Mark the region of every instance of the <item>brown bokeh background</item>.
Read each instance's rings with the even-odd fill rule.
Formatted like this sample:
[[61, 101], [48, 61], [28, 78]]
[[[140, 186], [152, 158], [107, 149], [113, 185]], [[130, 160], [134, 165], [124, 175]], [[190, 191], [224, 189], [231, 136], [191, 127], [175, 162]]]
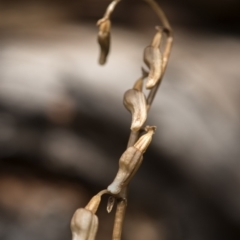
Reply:
[[[72, 215], [77, 208], [85, 205], [91, 196], [106, 187], [112, 180], [117, 170], [118, 160], [127, 145], [131, 117], [122, 104], [122, 97], [125, 91], [130, 88], [141, 73], [143, 48], [149, 44], [159, 20], [143, 1], [121, 1], [113, 15], [112, 44], [107, 66], [102, 67], [97, 64], [99, 51], [96, 40], [97, 30], [95, 23], [103, 14], [109, 1], [84, 0], [70, 1], [19, 0], [0, 2], [0, 194], [0, 240], [62, 240], [71, 239], [69, 224]], [[174, 46], [166, 73], [146, 123], [158, 126], [153, 141], [144, 158], [143, 164], [130, 186], [129, 199], [123, 239], [151, 240], [212, 240], [239, 239], [240, 235], [240, 149], [240, 116], [239, 103], [240, 86], [239, 1], [172, 0], [159, 2], [164, 10], [174, 30]], [[114, 213], [107, 214], [105, 209], [108, 198], [104, 197], [98, 213], [100, 224], [97, 239], [111, 239]]]

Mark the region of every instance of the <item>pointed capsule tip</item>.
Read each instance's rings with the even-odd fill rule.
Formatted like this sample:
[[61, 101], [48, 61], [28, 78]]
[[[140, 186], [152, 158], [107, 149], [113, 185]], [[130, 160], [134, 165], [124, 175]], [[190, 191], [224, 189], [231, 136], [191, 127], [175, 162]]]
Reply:
[[153, 135], [154, 134], [157, 128], [156, 126], [151, 126], [147, 125], [144, 130], [145, 130], [146, 132], [153, 131]]

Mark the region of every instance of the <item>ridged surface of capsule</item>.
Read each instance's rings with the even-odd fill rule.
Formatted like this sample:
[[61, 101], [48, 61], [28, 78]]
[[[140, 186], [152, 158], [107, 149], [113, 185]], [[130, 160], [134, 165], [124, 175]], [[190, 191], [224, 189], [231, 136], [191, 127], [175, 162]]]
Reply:
[[140, 137], [138, 141], [134, 144], [135, 149], [136, 148], [143, 153], [145, 152], [152, 140], [152, 137], [156, 130], [156, 126], [146, 126], [144, 130], [148, 132], [146, 133]]
[[77, 210], [76, 211], [73, 216], [71, 222], [72, 240], [94, 240], [98, 229], [98, 220], [97, 216], [87, 209], [81, 208]]
[[145, 122], [147, 118], [147, 107], [146, 98], [143, 92], [139, 91], [135, 89], [131, 89], [127, 91], [126, 91], [124, 95], [124, 100], [123, 102], [125, 107], [131, 112], [132, 116], [131, 130], [133, 131], [137, 131], [142, 127]]
[[149, 73], [146, 84], [146, 88], [149, 89], [153, 88], [156, 84], [160, 78], [162, 73], [162, 63], [163, 63], [162, 59], [162, 55], [159, 48], [153, 47], [154, 46], [149, 46], [145, 48], [144, 53], [144, 61], [149, 68]]
[[140, 151], [134, 147], [129, 147], [122, 155], [119, 161], [119, 169], [116, 176], [114, 180], [108, 187], [107, 190], [113, 194], [118, 194], [129, 182], [141, 164], [143, 157], [141, 151]]

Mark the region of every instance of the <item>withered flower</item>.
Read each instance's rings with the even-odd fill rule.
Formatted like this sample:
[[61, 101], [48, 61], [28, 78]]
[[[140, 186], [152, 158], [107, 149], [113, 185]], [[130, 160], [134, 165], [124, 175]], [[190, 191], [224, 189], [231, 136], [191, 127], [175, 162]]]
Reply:
[[156, 33], [152, 41], [151, 45], [145, 48], [144, 53], [144, 61], [145, 63], [149, 68], [150, 69], [146, 85], [146, 88], [149, 89], [153, 88], [156, 84], [160, 78], [162, 73], [162, 68], [163, 58], [160, 49], [161, 40], [162, 36], [162, 31], [159, 30], [161, 28], [157, 28], [159, 31]]
[[131, 90], [126, 91], [124, 95], [124, 99], [123, 102], [125, 107], [131, 112], [132, 116], [131, 130], [135, 132], [139, 130], [142, 127], [146, 120], [147, 116], [147, 107], [146, 98], [143, 92], [133, 89], [129, 89]]
[[103, 65], [104, 64], [106, 63], [107, 58], [110, 48], [110, 37], [111, 21], [108, 19], [100, 19], [97, 24], [99, 27], [98, 38], [98, 42], [100, 46], [100, 53], [99, 64]]
[[140, 137], [138, 141], [134, 144], [134, 147], [141, 151], [143, 153], [145, 152], [152, 140], [152, 137], [156, 130], [156, 126], [147, 126], [146, 125], [145, 130], [147, 133]]
[[71, 222], [72, 240], [94, 240], [98, 229], [98, 219], [96, 215], [89, 210], [88, 210], [84, 208], [77, 209], [73, 216]]
[[83, 208], [77, 209], [72, 218], [71, 222], [72, 240], [94, 240], [98, 229], [98, 218], [95, 214], [99, 206], [101, 200], [101, 196], [106, 193], [108, 193], [108, 190], [104, 190], [99, 192], [99, 193], [92, 197], [88, 204], [87, 204], [85, 208]]
[[142, 136], [141, 137], [135, 144], [134, 146], [128, 148], [122, 155], [119, 161], [119, 169], [113, 182], [107, 188], [110, 193], [115, 194], [119, 194], [124, 187], [127, 186], [130, 181], [140, 166], [142, 162], [143, 156], [143, 154], [146, 150], [152, 139], [152, 135], [153, 135], [156, 128], [155, 127], [151, 127], [147, 126], [146, 129], [147, 133]]

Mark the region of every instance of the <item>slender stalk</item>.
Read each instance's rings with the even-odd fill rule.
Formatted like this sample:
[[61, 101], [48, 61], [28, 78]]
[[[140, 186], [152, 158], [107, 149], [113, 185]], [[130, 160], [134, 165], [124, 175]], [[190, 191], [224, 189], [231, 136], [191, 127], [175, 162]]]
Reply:
[[97, 26], [98, 25], [103, 22], [109, 19], [110, 19], [111, 15], [113, 12], [116, 6], [121, 0], [115, 0], [113, 1], [109, 4], [105, 13], [102, 19], [101, 19], [97, 22]]
[[172, 32], [171, 27], [166, 16], [165, 15], [163, 11], [160, 7], [155, 0], [143, 0], [148, 3], [158, 16], [160, 20], [163, 25], [164, 28], [168, 29], [168, 31]]
[[120, 199], [117, 205], [116, 213], [115, 218], [114, 225], [114, 229], [112, 238], [113, 240], [117, 240], [121, 239], [123, 224], [124, 219], [125, 215], [126, 209], [127, 204], [125, 200], [121, 199]]
[[111, 15], [115, 8], [118, 3], [119, 2], [122, 0], [115, 0], [111, 2], [106, 11], [104, 15], [104, 18], [110, 18]]
[[131, 131], [128, 143], [127, 148], [134, 145], [137, 140], [138, 140], [140, 132], [139, 131], [135, 132]]

